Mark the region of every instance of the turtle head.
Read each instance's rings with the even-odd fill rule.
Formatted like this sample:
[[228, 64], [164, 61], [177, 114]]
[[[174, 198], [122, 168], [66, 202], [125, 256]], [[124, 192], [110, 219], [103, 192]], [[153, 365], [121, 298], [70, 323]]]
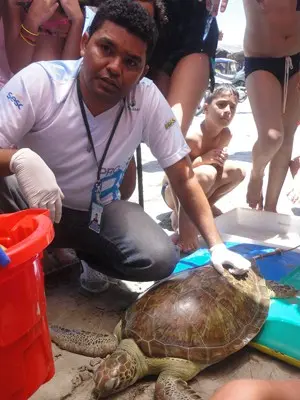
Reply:
[[116, 351], [109, 356], [106, 357], [100, 364], [95, 374], [94, 378], [95, 384], [94, 393], [97, 399], [105, 398], [126, 388], [134, 384], [139, 379], [146, 375], [147, 368], [145, 359], [142, 353], [134, 342], [130, 338], [122, 341]]

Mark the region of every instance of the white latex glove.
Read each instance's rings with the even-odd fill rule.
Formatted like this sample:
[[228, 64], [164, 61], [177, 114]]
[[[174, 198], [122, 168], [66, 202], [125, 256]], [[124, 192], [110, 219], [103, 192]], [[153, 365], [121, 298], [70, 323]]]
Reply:
[[224, 269], [223, 264], [229, 265], [233, 268], [229, 268], [229, 272], [234, 275], [243, 275], [249, 270], [251, 266], [251, 262], [239, 254], [229, 250], [226, 248], [225, 244], [221, 243], [214, 246], [210, 249], [211, 257], [211, 261], [214, 267], [220, 274], [224, 274]]
[[23, 148], [14, 153], [10, 162], [10, 171], [15, 174], [21, 191], [23, 194], [30, 208], [45, 208], [49, 210], [52, 221], [59, 223], [61, 218], [63, 194], [56, 181], [56, 179], [53, 173], [40, 156], [28, 148]]

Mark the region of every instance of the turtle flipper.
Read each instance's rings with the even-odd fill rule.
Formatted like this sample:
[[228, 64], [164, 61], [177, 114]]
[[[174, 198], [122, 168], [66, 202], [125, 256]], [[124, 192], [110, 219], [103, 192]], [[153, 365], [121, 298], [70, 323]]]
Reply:
[[272, 280], [266, 280], [266, 282], [270, 295], [271, 298], [284, 298], [295, 297], [300, 295], [300, 291], [295, 288], [295, 287], [277, 282]]
[[50, 332], [51, 340], [56, 344], [62, 349], [75, 353], [90, 357], [100, 357], [102, 358], [111, 353], [117, 348], [118, 342], [117, 338], [113, 335], [105, 331], [101, 331], [98, 333], [84, 331], [82, 330], [68, 329], [58, 326], [52, 325], [48, 328], [50, 328]]
[[174, 400], [172, 399], [181, 400], [203, 400], [201, 396], [193, 389], [184, 380], [171, 375], [164, 372], [162, 372], [159, 376], [156, 383], [155, 392], [155, 400]]

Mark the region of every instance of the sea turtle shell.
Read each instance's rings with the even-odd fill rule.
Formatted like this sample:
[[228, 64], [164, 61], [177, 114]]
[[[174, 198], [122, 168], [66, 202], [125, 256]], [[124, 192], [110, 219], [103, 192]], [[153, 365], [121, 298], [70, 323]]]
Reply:
[[244, 347], [257, 335], [265, 321], [268, 313], [270, 301], [269, 292], [264, 279], [251, 269], [247, 275], [242, 277], [235, 277], [227, 272], [222, 276], [211, 266], [207, 266], [181, 272], [151, 288], [127, 311], [122, 322], [122, 338], [133, 338], [146, 356], [153, 357], [175, 357], [200, 362], [207, 365], [217, 362]]

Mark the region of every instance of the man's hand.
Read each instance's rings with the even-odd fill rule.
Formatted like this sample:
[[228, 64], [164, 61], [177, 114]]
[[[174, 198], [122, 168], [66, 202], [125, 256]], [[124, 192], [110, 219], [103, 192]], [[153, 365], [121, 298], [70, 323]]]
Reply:
[[226, 8], [227, 8], [228, 2], [230, 0], [206, 0], [206, 7], [212, 16], [217, 16], [217, 15], [219, 11], [219, 8], [221, 12], [225, 12]]
[[211, 261], [214, 267], [220, 274], [224, 274], [224, 265], [230, 265], [229, 272], [235, 275], [242, 275], [246, 273], [250, 269], [251, 265], [250, 261], [246, 259], [237, 253], [231, 251], [226, 248], [225, 244], [221, 243], [223, 244], [218, 244], [214, 246], [210, 249], [211, 257]]
[[202, 160], [203, 164], [210, 165], [215, 165], [215, 164], [221, 167], [223, 167], [224, 163], [228, 157], [226, 152], [221, 149], [213, 149], [203, 155], [202, 156]]
[[20, 188], [30, 208], [45, 208], [49, 210], [52, 221], [59, 223], [61, 218], [63, 194], [56, 181], [54, 174], [38, 154], [29, 149], [25, 148], [19, 150], [13, 154], [10, 163], [10, 171], [15, 174]]

